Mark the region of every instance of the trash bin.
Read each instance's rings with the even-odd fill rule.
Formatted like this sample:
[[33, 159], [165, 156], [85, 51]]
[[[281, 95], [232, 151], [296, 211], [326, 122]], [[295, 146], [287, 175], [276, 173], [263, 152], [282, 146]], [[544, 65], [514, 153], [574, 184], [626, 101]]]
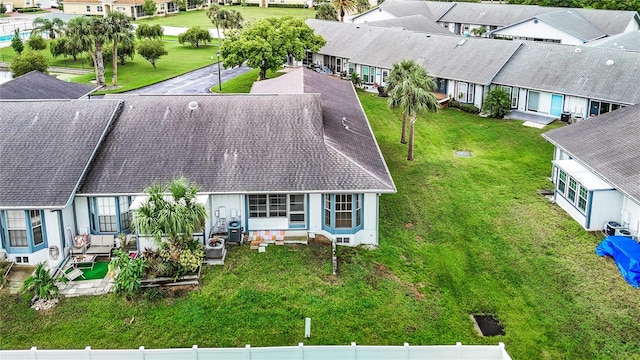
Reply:
[[242, 239], [241, 228], [241, 226], [240, 221], [231, 221], [228, 225], [228, 235], [227, 242], [232, 243], [240, 243]]
[[571, 113], [569, 112], [563, 112], [561, 113], [561, 117], [560, 119], [562, 122], [569, 123], [571, 119]]

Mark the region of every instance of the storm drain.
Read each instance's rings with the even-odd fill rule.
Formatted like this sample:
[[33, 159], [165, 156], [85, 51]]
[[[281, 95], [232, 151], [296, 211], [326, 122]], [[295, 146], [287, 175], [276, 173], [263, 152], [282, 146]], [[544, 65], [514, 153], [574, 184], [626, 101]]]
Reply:
[[458, 150], [454, 151], [454, 154], [459, 157], [464, 157], [468, 158], [472, 156], [472, 154], [470, 151], [462, 150]]
[[474, 326], [480, 335], [486, 337], [490, 336], [505, 335], [504, 327], [494, 316], [490, 315], [486, 315], [471, 315], [471, 318], [474, 324]]

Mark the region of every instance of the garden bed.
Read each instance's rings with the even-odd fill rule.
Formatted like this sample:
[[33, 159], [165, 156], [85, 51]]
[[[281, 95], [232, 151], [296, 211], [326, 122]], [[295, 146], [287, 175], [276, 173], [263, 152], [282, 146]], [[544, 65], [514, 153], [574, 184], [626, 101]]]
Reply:
[[177, 278], [171, 277], [161, 277], [147, 278], [141, 279], [141, 288], [164, 287], [169, 287], [185, 285], [200, 285], [201, 269], [201, 265], [196, 272], [182, 276]]

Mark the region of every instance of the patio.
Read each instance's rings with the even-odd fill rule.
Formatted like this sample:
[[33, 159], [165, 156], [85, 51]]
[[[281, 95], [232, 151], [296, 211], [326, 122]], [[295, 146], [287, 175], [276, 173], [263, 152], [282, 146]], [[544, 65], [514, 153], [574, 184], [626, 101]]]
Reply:
[[71, 297], [91, 295], [102, 295], [110, 292], [113, 286], [113, 282], [111, 278], [106, 277], [102, 279], [90, 280], [70, 281], [66, 283], [57, 283], [61, 295], [65, 297]]

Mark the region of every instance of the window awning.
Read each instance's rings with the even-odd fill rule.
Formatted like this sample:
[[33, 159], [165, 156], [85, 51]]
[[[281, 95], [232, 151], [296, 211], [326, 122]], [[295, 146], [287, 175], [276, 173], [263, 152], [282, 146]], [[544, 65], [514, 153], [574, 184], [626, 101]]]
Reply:
[[[142, 195], [135, 197], [135, 198], [129, 208], [131, 210], [137, 210], [141, 208], [144, 203], [148, 200], [148, 196], [146, 195]], [[209, 196], [210, 195], [196, 195], [196, 203], [204, 205], [206, 205], [207, 200]], [[170, 200], [173, 198], [169, 195], [165, 195], [164, 198], [166, 200]]]
[[575, 160], [554, 160], [553, 164], [564, 171], [588, 190], [610, 190], [615, 189], [612, 185], [604, 181]]

